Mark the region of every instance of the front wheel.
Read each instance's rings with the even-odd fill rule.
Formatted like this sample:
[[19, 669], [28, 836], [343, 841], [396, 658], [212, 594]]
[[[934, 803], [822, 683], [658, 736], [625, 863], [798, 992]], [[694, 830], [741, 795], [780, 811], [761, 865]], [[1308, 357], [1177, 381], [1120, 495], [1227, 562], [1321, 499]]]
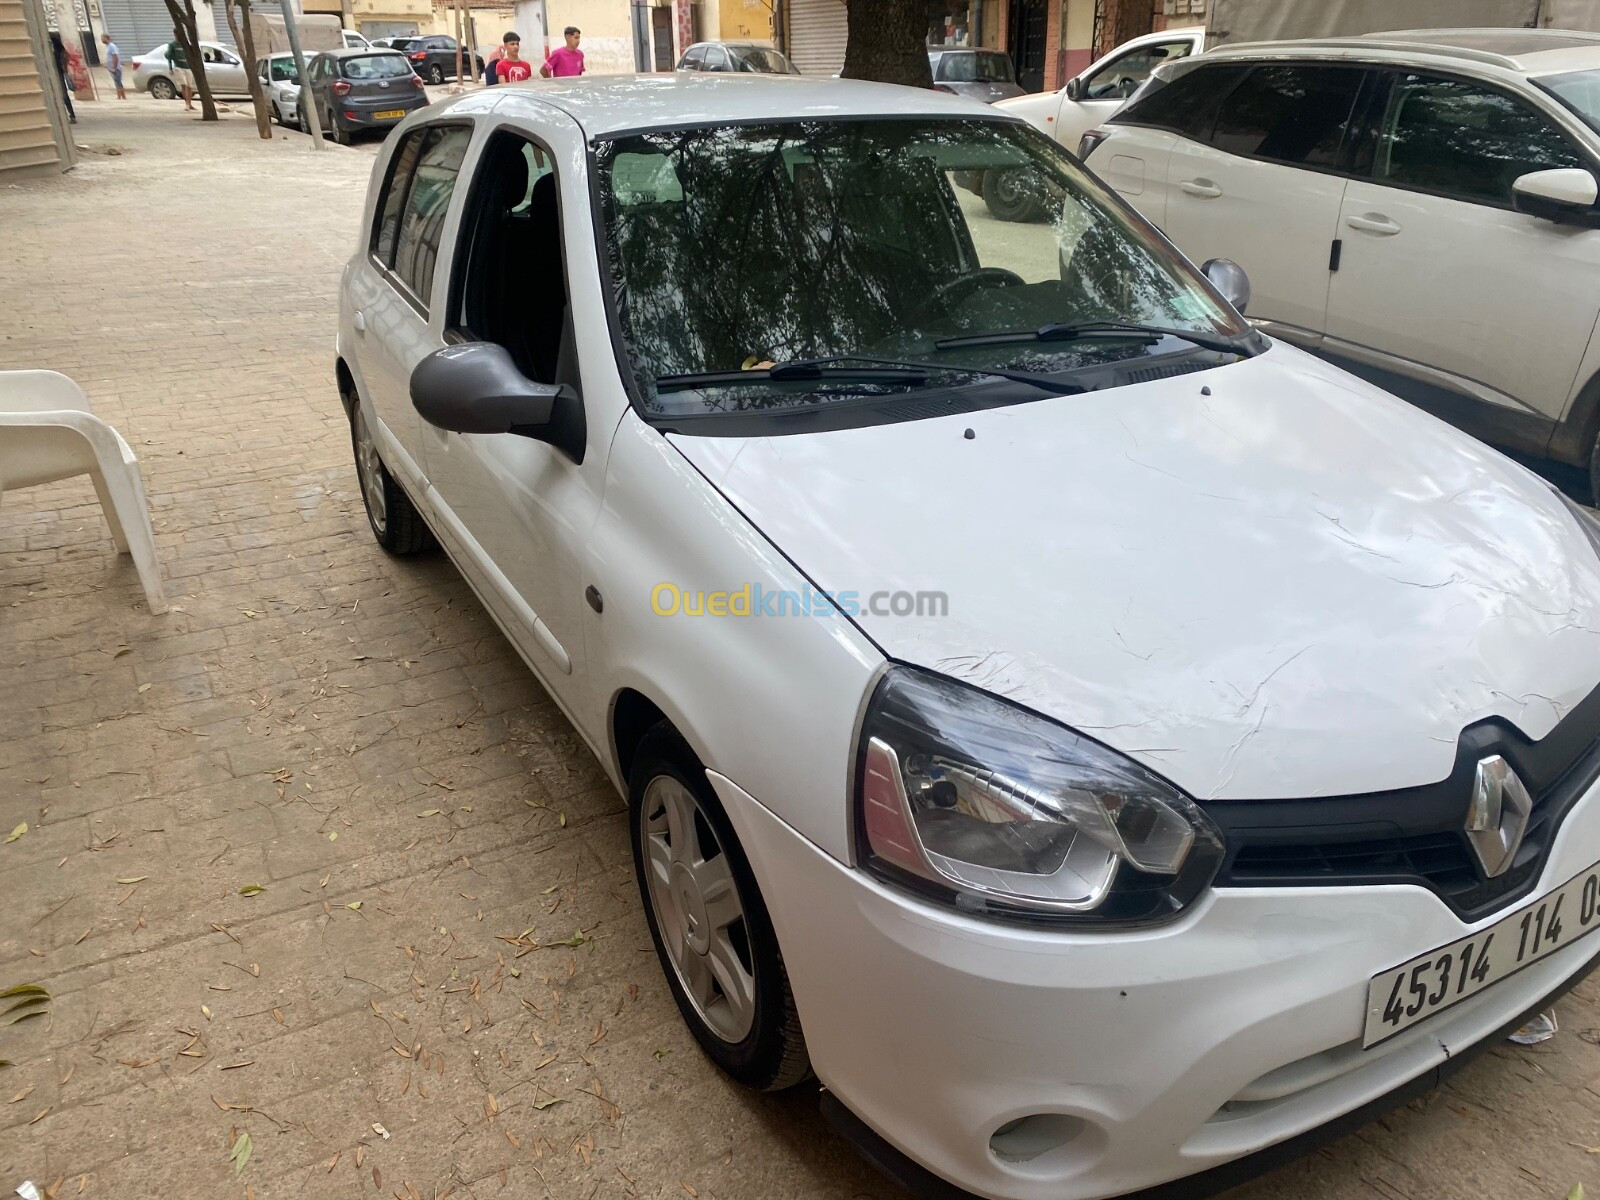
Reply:
[[990, 213], [1003, 222], [1027, 222], [1042, 219], [1045, 210], [1036, 197], [1028, 190], [1029, 174], [1021, 169], [989, 169], [983, 175], [983, 196]]
[[389, 474], [382, 461], [366, 419], [363, 406], [358, 399], [353, 406], [351, 416], [352, 439], [356, 465], [364, 506], [374, 537], [383, 549], [397, 556], [412, 555], [432, 548], [435, 543], [430, 531], [404, 491]]
[[661, 723], [645, 736], [634, 756], [629, 793], [630, 823], [637, 877], [649, 928], [671, 991], [685, 1021], [706, 1054], [734, 1080], [758, 1090], [776, 1091], [799, 1083], [810, 1074], [810, 1064], [783, 960], [765, 905], [731, 825], [692, 750], [669, 724]]

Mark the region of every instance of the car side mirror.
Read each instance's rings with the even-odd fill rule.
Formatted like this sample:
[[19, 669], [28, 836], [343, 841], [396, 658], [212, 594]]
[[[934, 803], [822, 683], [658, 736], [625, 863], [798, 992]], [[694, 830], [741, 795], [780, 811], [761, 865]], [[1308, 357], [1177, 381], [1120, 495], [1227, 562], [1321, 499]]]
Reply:
[[1228, 259], [1217, 258], [1209, 260], [1202, 266], [1202, 271], [1210, 283], [1215, 287], [1237, 312], [1244, 314], [1250, 300], [1251, 289], [1247, 274], [1238, 264]]
[[1600, 227], [1600, 211], [1596, 211], [1596, 202], [1600, 197], [1600, 185], [1589, 171], [1581, 168], [1565, 168], [1532, 172], [1516, 178], [1512, 183], [1513, 205], [1517, 211], [1552, 222]]
[[526, 377], [505, 348], [490, 342], [465, 342], [440, 349], [421, 360], [411, 374], [410, 391], [413, 405], [424, 420], [441, 429], [466, 434], [510, 434], [547, 442], [566, 452], [577, 463], [583, 460], [586, 435], [583, 408], [578, 391], [569, 385], [537, 384]]
[[1077, 101], [1083, 99], [1084, 89], [1082, 78], [1074, 78], [1067, 83], [1065, 90], [1066, 98], [1073, 101]]

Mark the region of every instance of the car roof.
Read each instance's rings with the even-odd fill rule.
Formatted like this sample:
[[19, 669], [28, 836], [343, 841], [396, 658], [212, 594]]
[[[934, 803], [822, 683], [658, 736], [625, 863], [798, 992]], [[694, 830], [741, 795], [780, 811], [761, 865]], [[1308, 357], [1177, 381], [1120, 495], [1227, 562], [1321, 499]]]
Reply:
[[720, 46], [733, 48], [760, 49], [764, 50], [775, 51], [775, 47], [770, 44], [752, 40], [708, 40], [695, 43], [688, 48], [692, 49], [698, 46]]
[[853, 80], [783, 75], [673, 72], [658, 74], [596, 76], [530, 81], [467, 93], [435, 107], [434, 111], [461, 106], [472, 112], [488, 92], [496, 116], [542, 117], [552, 107], [577, 121], [586, 137], [697, 125], [893, 116], [934, 116], [1021, 121], [984, 104], [937, 91]]
[[1600, 33], [1568, 30], [1513, 27], [1404, 30], [1379, 32], [1353, 37], [1250, 43], [1221, 47], [1195, 60], [1297, 56], [1375, 62], [1425, 62], [1429, 65], [1484, 68], [1488, 71], [1522, 75], [1540, 75], [1555, 71], [1600, 67]]
[[956, 53], [984, 54], [999, 55], [1007, 53], [1001, 49], [990, 47], [933, 46], [926, 47], [930, 55], [936, 55]]

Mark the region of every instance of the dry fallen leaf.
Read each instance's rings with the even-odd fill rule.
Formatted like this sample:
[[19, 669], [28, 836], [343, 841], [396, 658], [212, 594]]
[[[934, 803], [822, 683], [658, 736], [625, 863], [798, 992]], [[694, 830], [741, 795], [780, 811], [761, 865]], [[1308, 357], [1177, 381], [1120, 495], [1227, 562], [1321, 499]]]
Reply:
[[208, 1005], [202, 1004], [201, 1007], [201, 1011], [206, 1020], [212, 1020], [212, 1012]]
[[680, 1184], [684, 1191], [692, 1198], [697, 1198], [699, 1194], [695, 1188], [685, 1181], [680, 1180]]
[[265, 890], [264, 885], [254, 884], [243, 885], [238, 891], [238, 895], [246, 897], [253, 897]]
[[139, 883], [147, 879], [149, 877], [141, 875], [136, 877], [127, 877], [119, 878], [115, 881], [121, 885], [131, 885]]
[[3, 841], [8, 844], [19, 839], [28, 832], [28, 826], [26, 822], [20, 822]]
[[389, 1140], [391, 1135], [384, 1126], [379, 1123], [373, 1123], [371, 1127], [374, 1133], [378, 1134], [383, 1140]]

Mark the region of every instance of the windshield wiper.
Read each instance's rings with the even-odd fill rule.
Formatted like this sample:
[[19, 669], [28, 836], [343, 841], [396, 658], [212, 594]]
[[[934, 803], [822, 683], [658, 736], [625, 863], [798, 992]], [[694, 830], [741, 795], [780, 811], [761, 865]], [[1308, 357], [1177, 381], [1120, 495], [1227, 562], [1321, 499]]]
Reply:
[[1153, 343], [1165, 337], [1181, 339], [1206, 349], [1248, 357], [1255, 353], [1248, 338], [1201, 331], [1112, 321], [1087, 321], [1049, 324], [1035, 329], [956, 337], [936, 341], [935, 347], [940, 350], [982, 346], [1018, 344], [1032, 342], [1066, 342], [1106, 337], [1136, 338]]
[[[862, 382], [919, 387], [927, 385], [931, 373], [997, 377], [1026, 384], [1055, 395], [1080, 394], [1088, 390], [1080, 384], [1027, 372], [984, 366], [972, 366], [856, 355], [847, 355], [792, 361], [752, 370], [661, 376], [655, 382], [657, 392], [666, 392], [736, 386], [760, 381], [784, 382], [797, 381]], [[860, 367], [843, 364], [866, 364]]]

